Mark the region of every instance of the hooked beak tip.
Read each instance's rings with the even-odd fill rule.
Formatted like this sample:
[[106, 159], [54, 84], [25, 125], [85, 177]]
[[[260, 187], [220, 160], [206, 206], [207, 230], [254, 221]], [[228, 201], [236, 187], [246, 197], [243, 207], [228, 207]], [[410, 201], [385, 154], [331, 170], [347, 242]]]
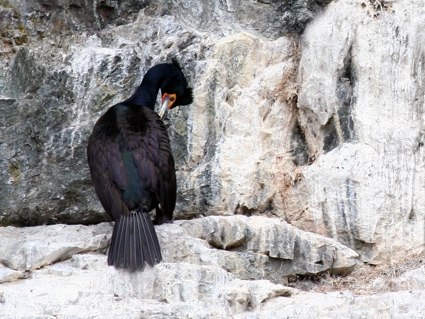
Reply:
[[166, 97], [162, 99], [162, 103], [161, 108], [159, 114], [160, 118], [162, 119], [164, 116], [169, 107], [169, 101], [170, 99], [168, 95], [166, 96], [164, 96]]

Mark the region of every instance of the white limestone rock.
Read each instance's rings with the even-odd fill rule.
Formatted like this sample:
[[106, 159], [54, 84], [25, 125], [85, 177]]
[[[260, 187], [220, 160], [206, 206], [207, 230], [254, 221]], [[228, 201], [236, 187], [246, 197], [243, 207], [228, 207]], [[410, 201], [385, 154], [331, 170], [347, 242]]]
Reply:
[[353, 270], [357, 262], [358, 254], [352, 250], [331, 239], [315, 234], [301, 231], [286, 223], [278, 220], [259, 216], [248, 217], [239, 215], [235, 216], [214, 216], [181, 222], [181, 226], [192, 236], [204, 239], [212, 246], [232, 251], [217, 251], [221, 265], [230, 272], [235, 273], [245, 279], [266, 278], [280, 283], [284, 277], [300, 274], [315, 274], [326, 271], [336, 274], [346, 274]]
[[246, 316], [242, 314], [234, 317], [238, 319], [249, 319], [294, 318], [307, 319], [312, 318], [316, 319], [325, 318], [401, 318], [405, 319], [412, 318], [421, 318], [425, 309], [425, 305], [418, 300], [423, 300], [425, 294], [423, 290], [413, 290], [409, 291], [404, 291], [384, 293], [373, 295], [356, 295], [348, 291], [327, 293], [300, 293], [291, 298], [279, 298], [273, 299], [263, 305], [253, 317], [252, 314]]
[[0, 265], [0, 284], [6, 282], [19, 280], [18, 279], [24, 278], [25, 275], [23, 271], [17, 271], [5, 266], [1, 264]]
[[0, 246], [0, 263], [14, 270], [33, 270], [44, 266], [70, 257], [74, 254], [87, 251], [102, 250], [106, 250], [108, 244], [111, 236], [111, 225], [107, 223], [102, 223], [94, 226], [72, 225], [63, 225], [41, 226], [21, 228], [13, 227], [0, 227], [0, 238], [2, 238], [2, 243]]
[[143, 272], [131, 273], [106, 266], [106, 255], [90, 255], [91, 260], [96, 259], [103, 262], [103, 266], [92, 269], [83, 269], [73, 266], [72, 260], [45, 267], [41, 270], [35, 270], [31, 279], [1, 285], [0, 290], [4, 300], [0, 305], [0, 317], [13, 315], [19, 317], [49, 315], [65, 318], [88, 318], [94, 316], [136, 318], [144, 317], [149, 318], [165, 317], [170, 318], [183, 318], [189, 315], [193, 318], [203, 318], [210, 317], [225, 318], [231, 315], [258, 308], [262, 302], [278, 296], [290, 296], [295, 290], [265, 281], [252, 282], [233, 279], [232, 275], [217, 266], [202, 266], [184, 263], [162, 263], [153, 268], [148, 268]]
[[196, 107], [192, 108], [189, 119], [190, 128], [188, 143], [189, 156], [188, 163], [190, 169], [180, 172], [181, 183], [179, 187], [181, 194], [179, 208], [185, 213], [208, 215], [252, 214], [253, 212], [284, 211], [284, 198], [281, 189], [289, 172], [290, 176], [295, 168], [288, 151], [291, 142], [289, 132], [296, 120], [294, 111], [297, 85], [296, 78], [299, 55], [296, 38], [282, 37], [275, 40], [270, 40], [246, 33], [236, 33], [216, 41], [213, 54], [202, 72], [202, 79], [198, 82], [195, 98]]
[[332, 2], [325, 11], [307, 27], [302, 37], [302, 54], [299, 66], [300, 90], [298, 96], [298, 105], [301, 124], [314, 164], [302, 168], [300, 178], [292, 188], [294, 198], [290, 220], [296, 227], [333, 238], [359, 252], [362, 260], [371, 263], [402, 262], [406, 257], [406, 251], [411, 257], [423, 253], [424, 247], [425, 183], [425, 156], [424, 77], [423, 70], [425, 33], [425, 9], [421, 3], [408, 1], [373, 1], [348, 0]]

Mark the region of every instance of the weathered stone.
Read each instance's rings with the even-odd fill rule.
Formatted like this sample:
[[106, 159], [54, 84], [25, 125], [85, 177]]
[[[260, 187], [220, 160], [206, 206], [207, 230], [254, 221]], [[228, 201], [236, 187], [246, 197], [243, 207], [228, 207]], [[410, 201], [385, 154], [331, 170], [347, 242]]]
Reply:
[[[101, 3], [50, 2], [47, 6], [29, 1], [14, 8], [29, 34], [29, 43], [24, 46], [15, 46], [16, 54], [1, 62], [4, 67], [0, 79], [0, 108], [5, 116], [1, 141], [0, 177], [2, 190], [0, 224], [31, 225], [58, 223], [94, 223], [107, 220], [91, 186], [85, 155], [87, 139], [95, 121], [108, 107], [128, 97], [150, 66], [177, 56], [196, 91], [194, 106], [181, 108], [171, 116], [170, 136], [176, 161], [179, 188], [176, 218], [213, 214], [230, 214], [236, 211], [248, 213], [283, 209], [282, 200], [275, 189], [282, 179], [274, 173], [284, 167], [293, 168], [292, 164], [284, 164], [289, 157], [281, 146], [286, 143], [281, 133], [294, 119], [293, 111], [287, 106], [296, 101], [295, 78], [299, 53], [295, 37], [276, 38], [284, 30], [280, 26], [301, 30], [305, 24], [321, 6], [314, 1], [305, 3], [259, 4], [233, 3], [234, 12], [228, 12], [226, 4], [205, 1], [194, 6], [184, 2], [183, 6], [165, 3], [144, 3], [131, 7], [128, 2], [111, 5], [113, 27], [103, 28], [103, 16], [100, 12]], [[244, 32], [223, 38], [229, 29], [240, 30], [249, 20], [266, 24], [258, 30], [270, 40]], [[240, 147], [238, 134], [243, 134], [247, 145], [263, 139], [262, 149], [244, 149], [246, 159], [231, 150]], [[94, 14], [93, 19], [76, 12], [90, 6], [87, 15]], [[249, 134], [243, 132], [251, 121], [257, 123]], [[199, 12], [211, 23], [199, 24]], [[281, 13], [291, 11], [301, 13], [287, 16], [282, 20]], [[56, 19], [61, 19], [68, 9], [69, 16], [56, 26]], [[134, 13], [138, 6], [146, 7], [136, 17]], [[293, 27], [289, 26], [286, 18], [294, 19]], [[267, 16], [266, 20], [257, 19], [259, 14]], [[125, 25], [120, 25], [118, 16], [125, 20]], [[43, 30], [56, 30], [47, 36]], [[35, 19], [39, 31], [34, 30]], [[255, 69], [251, 61], [256, 61]]]
[[1, 263], [0, 266], [0, 284], [5, 282], [14, 281], [24, 277], [24, 275], [23, 271], [17, 271], [10, 268], [2, 265]]
[[[0, 293], [3, 299], [0, 303], [0, 317], [12, 315], [21, 317], [51, 314], [64, 318], [86, 318], [98, 313], [129, 318], [164, 316], [168, 318], [181, 318], [189, 314], [195, 318], [218, 316], [222, 318], [258, 308], [264, 301], [280, 296], [289, 296], [296, 290], [273, 283], [266, 280], [248, 281], [238, 279], [214, 262], [207, 265], [205, 260], [201, 263], [188, 258], [183, 261], [180, 257], [168, 258], [179, 260], [171, 263], [163, 262], [153, 268], [147, 267], [145, 271], [132, 273], [107, 266], [106, 255], [97, 253], [74, 254], [71, 259], [49, 265], [49, 259], [53, 252], [38, 248], [34, 253], [35, 259], [45, 262], [43, 269], [28, 268], [27, 280], [16, 281], [19, 277], [10, 275], [0, 287]], [[107, 224], [101, 224], [102, 228], [98, 226], [84, 226], [76, 231], [76, 226], [49, 225], [42, 230], [37, 227], [24, 229], [21, 239], [31, 241], [30, 237], [36, 229], [40, 238], [48, 237], [52, 242], [56, 239], [52, 234], [60, 229], [64, 238], [73, 237], [80, 242], [89, 228], [91, 233], [110, 232], [112, 228]], [[160, 238], [178, 233], [183, 231], [178, 225], [165, 225], [159, 228]], [[63, 252], [60, 259], [69, 257], [68, 251], [75, 250], [76, 243], [63, 241], [55, 244], [64, 247], [59, 251]], [[164, 256], [171, 256], [176, 249], [169, 250], [166, 245], [163, 251]], [[3, 245], [11, 249], [16, 246], [15, 242], [6, 240]], [[88, 245], [84, 251], [97, 250], [92, 246]], [[184, 241], [200, 241], [187, 236]], [[172, 238], [168, 237], [167, 241], [173, 243]], [[173, 245], [180, 245], [179, 241], [175, 241]], [[7, 265], [13, 262], [3, 260]], [[213, 250], [203, 247], [212, 253]], [[8, 258], [13, 260], [13, 255]]]
[[[339, 275], [346, 274], [353, 270], [357, 262], [358, 254], [346, 247], [331, 239], [315, 234], [301, 231], [286, 223], [278, 220], [257, 216], [250, 217], [240, 216], [232, 216], [224, 217], [213, 216], [181, 222], [181, 226], [192, 236], [207, 240], [210, 245], [217, 248], [231, 250], [224, 252], [220, 250], [216, 252], [219, 264], [228, 271], [243, 279], [255, 279], [266, 278], [280, 284], [289, 276], [305, 274], [315, 274], [326, 271]], [[236, 245], [228, 243], [239, 243]]]
[[290, 144], [290, 136], [282, 133], [293, 127], [296, 90], [295, 76], [299, 53], [295, 38], [280, 38], [273, 41], [267, 40], [244, 33], [238, 33], [222, 39], [215, 45], [214, 59], [208, 64], [196, 94], [196, 107], [191, 110], [193, 114], [190, 143], [189, 163], [194, 169], [182, 173], [182, 180], [186, 181], [179, 186], [185, 204], [181, 209], [184, 214], [197, 212], [204, 215], [231, 214], [237, 213], [248, 215], [255, 213], [284, 211], [284, 197], [282, 192], [276, 190], [285, 184], [286, 175], [278, 172], [288, 172], [296, 168], [284, 145]]
[[[421, 303], [416, 301], [424, 299], [425, 293], [419, 289], [415, 291], [403, 291], [396, 293], [390, 293], [362, 296], [356, 295], [349, 292], [317, 293], [301, 293], [293, 298], [279, 298], [273, 299], [260, 308], [258, 314], [255, 318], [300, 318], [304, 319], [311, 318], [402, 318], [420, 318], [425, 310], [425, 306]], [[240, 315], [234, 318], [251, 318]]]
[[214, 247], [222, 249], [228, 249], [241, 246], [247, 243], [253, 237], [252, 230], [247, 223], [247, 218], [244, 216], [234, 216], [230, 218], [226, 218], [211, 216], [211, 217], [188, 221], [183, 222], [180, 224], [191, 236], [205, 239], [208, 243]]
[[[409, 290], [371, 295], [358, 295], [345, 291], [326, 293], [301, 292], [281, 285], [272, 284], [267, 280], [258, 280], [254, 281], [235, 279], [233, 275], [215, 264], [203, 265], [184, 262], [161, 263], [153, 268], [147, 267], [144, 272], [131, 273], [106, 266], [106, 254], [92, 253], [73, 255], [71, 259], [30, 271], [27, 275], [28, 279], [2, 283], [0, 287], [0, 318], [7, 318], [11, 316], [33, 318], [38, 316], [68, 318], [86, 318], [92, 316], [105, 316], [133, 318], [185, 318], [189, 316], [193, 318], [218, 318], [223, 319], [231, 317], [242, 319], [261, 318], [268, 319], [284, 317], [309, 318], [381, 317], [420, 318], [425, 306], [419, 301], [424, 298], [423, 289], [425, 280], [423, 266], [399, 276], [381, 279], [392, 281], [382, 282], [370, 282], [374, 286], [388, 284]], [[157, 228], [161, 234], [176, 234], [177, 230], [170, 232], [172, 228], [183, 230], [179, 225], [165, 225]], [[66, 226], [62, 232], [74, 234], [74, 226]], [[41, 231], [40, 235], [50, 233]], [[94, 229], [98, 226], [89, 226]]]
[[63, 225], [41, 226], [25, 228], [7, 227], [0, 227], [0, 238], [2, 238], [2, 243], [0, 246], [0, 262], [10, 268], [17, 270], [33, 270], [69, 257], [77, 253], [88, 251], [106, 250], [111, 234], [111, 226], [106, 223], [90, 227], [81, 225], [69, 226]]
[[[300, 89], [298, 97], [298, 106], [300, 110], [300, 124], [304, 131], [309, 150], [318, 159], [313, 165], [304, 168], [294, 196], [303, 199], [296, 220], [291, 217], [291, 223], [300, 228], [333, 238], [359, 252], [363, 261], [375, 263], [404, 261], [407, 252], [413, 256], [423, 253], [425, 202], [425, 152], [423, 147], [424, 125], [424, 77], [422, 67], [424, 60], [424, 8], [420, 4], [403, 1], [374, 1], [370, 3], [362, 1], [340, 1], [328, 5], [326, 12], [308, 26], [302, 38], [302, 56], [300, 62]], [[323, 27], [331, 22], [332, 27]], [[411, 19], [416, 21], [412, 26]]]
[[[2, 255], [6, 248], [0, 243], [0, 257], [3, 263], [23, 270], [0, 269], [0, 281], [14, 280], [30, 274], [34, 278], [0, 285], [0, 318], [6, 310], [18, 317], [73, 317], [82, 309], [81, 316], [180, 318], [189, 314], [195, 318], [234, 318], [319, 317], [422, 317], [421, 290], [362, 297], [347, 294], [300, 294], [290, 299], [277, 297], [266, 300], [264, 296], [274, 296], [273, 287], [255, 298], [255, 283], [242, 284], [237, 280], [265, 278], [283, 284], [287, 274], [307, 274], [330, 270], [339, 274], [349, 270], [355, 258], [348, 246], [358, 252], [362, 261], [373, 263], [395, 263], [424, 252], [425, 177], [424, 80], [423, 76], [425, 9], [419, 1], [374, 1], [352, 0], [328, 1], [176, 1], [33, 1], [8, 0], [0, 2], [0, 224], [26, 226], [61, 223], [90, 224], [108, 220], [93, 192], [85, 157], [86, 141], [96, 119], [110, 106], [128, 97], [151, 65], [178, 57], [195, 91], [195, 104], [170, 113], [169, 130], [177, 166], [178, 192], [176, 219], [212, 215], [268, 215], [290, 223], [259, 219], [215, 219], [191, 223], [196, 229], [167, 224], [157, 228], [165, 257], [162, 271], [170, 270], [170, 275], [156, 274], [176, 282], [176, 287], [152, 289], [152, 272], [145, 275], [146, 283], [138, 287], [174, 302], [171, 306], [157, 300], [114, 297], [114, 291], [123, 295], [132, 284], [123, 274], [107, 276], [116, 286], [107, 286], [108, 295], [98, 296], [97, 280], [86, 276], [80, 291], [70, 283], [82, 273], [97, 272], [104, 274], [105, 256], [100, 254], [75, 255], [69, 262], [47, 265], [82, 250], [105, 249], [76, 239], [61, 241], [57, 232], [52, 237], [61, 244], [53, 248], [37, 241], [38, 250], [30, 250], [37, 236], [15, 241], [17, 254]], [[231, 285], [243, 287], [241, 292], [222, 288], [223, 297], [211, 293], [211, 280], [227, 272], [236, 277]], [[423, 288], [420, 270], [400, 279], [400, 287]], [[24, 308], [19, 298], [35, 297], [35, 303]], [[213, 295], [220, 303], [218, 308], [211, 307]], [[197, 302], [204, 295], [196, 287], [205, 290], [206, 302]], [[45, 285], [51, 278], [62, 279]], [[333, 242], [312, 233], [330, 237]]]
[[[294, 276], [300, 274], [315, 274], [325, 271], [337, 273], [348, 273], [356, 264], [357, 254], [330, 239], [296, 230], [290, 225], [263, 217], [228, 216], [230, 217], [208, 217], [197, 220], [179, 222], [175, 224], [167, 224], [156, 227], [164, 262], [177, 264], [184, 263], [202, 266], [214, 266], [225, 270], [237, 278], [248, 280], [268, 279], [275, 283], [286, 284], [288, 276]], [[15, 270], [34, 270], [74, 256], [69, 263], [75, 268], [96, 270], [101, 262], [91, 255], [83, 256], [75, 254], [84, 252], [106, 251], [112, 231], [112, 226], [106, 222], [93, 226], [76, 226], [57, 225], [22, 228], [8, 227], [0, 228], [0, 235], [3, 240], [0, 250], [0, 262], [6, 266]], [[237, 246], [227, 245], [229, 238], [235, 238], [233, 230], [240, 228], [249, 236]], [[218, 243], [210, 230], [215, 227], [215, 233], [220, 234], [222, 244], [216, 249], [208, 245], [207, 240], [211, 243]], [[71, 274], [69, 269], [52, 266], [49, 271]], [[272, 246], [281, 248], [281, 253], [271, 256], [270, 249]], [[282, 244], [286, 237], [286, 233], [295, 238], [292, 242]]]

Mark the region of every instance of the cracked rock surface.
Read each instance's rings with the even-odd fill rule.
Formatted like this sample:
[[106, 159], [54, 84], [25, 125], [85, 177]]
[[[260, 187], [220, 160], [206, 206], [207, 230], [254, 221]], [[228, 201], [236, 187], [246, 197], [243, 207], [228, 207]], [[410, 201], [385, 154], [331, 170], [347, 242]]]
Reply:
[[[404, 318], [417, 315], [424, 310], [422, 303], [411, 304], [415, 298], [424, 298], [425, 277], [422, 268], [406, 273], [397, 280], [399, 284], [411, 289], [395, 293], [383, 293], [372, 296], [362, 296], [347, 292], [319, 293], [305, 292], [285, 286], [284, 276], [288, 275], [288, 268], [278, 268], [277, 264], [285, 265], [292, 257], [291, 272], [308, 271], [322, 271], [354, 267], [357, 254], [348, 248], [321, 236], [300, 231], [284, 223], [262, 217], [233, 216], [229, 217], [208, 217], [198, 220], [177, 222], [156, 227], [164, 258], [163, 262], [153, 268], [146, 268], [144, 272], [130, 273], [107, 266], [105, 251], [111, 235], [112, 225], [106, 223], [90, 226], [56, 225], [40, 227], [18, 228], [10, 227], [0, 228], [0, 236], [5, 239], [1, 246], [2, 266], [0, 270], [0, 318], [38, 318], [42, 316], [49, 318], [189, 318], [276, 318], [281, 316], [304, 318], [374, 317], [383, 311], [397, 317]], [[270, 256], [269, 247], [285, 233], [292, 234], [297, 251], [290, 257], [288, 252], [283, 258]], [[305, 254], [328, 260], [319, 266], [304, 259]], [[282, 233], [266, 237], [261, 229], [277, 227]], [[255, 253], [249, 243], [257, 238], [261, 243]], [[219, 246], [210, 231], [222, 234]], [[239, 244], [227, 248], [226, 243], [234, 243], [237, 237]], [[310, 238], [309, 247], [302, 243], [303, 238]], [[279, 250], [290, 252], [292, 248], [288, 245]], [[19, 232], [19, 236], [9, 236], [13, 232]], [[18, 259], [13, 251], [19, 251]]]
[[[371, 285], [379, 285], [379, 293], [363, 296], [348, 292], [322, 294], [290, 291], [284, 286], [292, 278], [306, 278], [318, 273], [344, 275], [365, 265], [394, 267], [424, 254], [425, 178], [425, 45], [425, 8], [420, 1], [312, 0], [275, 1], [107, 0], [0, 0], [0, 226], [9, 226], [0, 229], [0, 316], [31, 318], [74, 318], [77, 313], [84, 317], [139, 318], [321, 318], [372, 317], [423, 318], [422, 304], [424, 283], [421, 267], [388, 283], [383, 278], [370, 279]], [[129, 275], [107, 267], [104, 255], [112, 229], [91, 185], [85, 153], [87, 140], [95, 121], [112, 105], [127, 98], [139, 84], [145, 72], [153, 65], [178, 58], [196, 95], [192, 106], [176, 108], [166, 120], [177, 170], [178, 194], [174, 224], [157, 227], [165, 262], [147, 273]], [[395, 284], [402, 291], [391, 291]]]

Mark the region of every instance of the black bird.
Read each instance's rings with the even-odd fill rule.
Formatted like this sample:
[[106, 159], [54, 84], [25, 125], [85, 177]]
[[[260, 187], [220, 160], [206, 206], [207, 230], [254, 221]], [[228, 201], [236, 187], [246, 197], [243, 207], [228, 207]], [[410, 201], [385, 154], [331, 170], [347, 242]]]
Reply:
[[[115, 222], [108, 257], [108, 265], [131, 270], [144, 269], [146, 263], [153, 266], [159, 263], [162, 259], [159, 243], [149, 212], [156, 208], [155, 225], [173, 221], [173, 212], [176, 200], [176, 180], [174, 163], [167, 130], [161, 118], [166, 110], [179, 105], [187, 105], [193, 102], [192, 92], [178, 63], [174, 59], [172, 63], [157, 65], [149, 69], [135, 93], [128, 99], [111, 107], [98, 120], [89, 139], [87, 150], [88, 162], [96, 193], [105, 210]], [[153, 110], [159, 89], [161, 89], [162, 99], [161, 117]]]

